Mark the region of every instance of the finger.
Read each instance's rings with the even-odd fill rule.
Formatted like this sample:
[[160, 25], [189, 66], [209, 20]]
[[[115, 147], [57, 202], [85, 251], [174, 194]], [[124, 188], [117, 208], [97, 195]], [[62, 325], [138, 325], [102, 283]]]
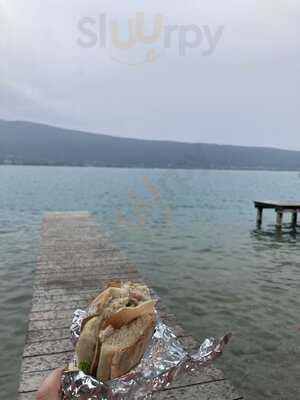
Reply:
[[56, 369], [48, 376], [42, 384], [37, 393], [36, 400], [60, 400], [60, 396], [61, 380], [63, 369]]

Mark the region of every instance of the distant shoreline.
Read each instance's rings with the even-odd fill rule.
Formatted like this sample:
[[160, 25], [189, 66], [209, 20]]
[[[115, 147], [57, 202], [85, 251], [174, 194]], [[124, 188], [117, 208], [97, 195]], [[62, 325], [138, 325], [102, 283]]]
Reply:
[[0, 167], [50, 167], [73, 168], [80, 168], [115, 169], [137, 169], [154, 170], [158, 169], [165, 170], [180, 170], [219, 171], [232, 171], [241, 172], [245, 171], [262, 172], [289, 172], [300, 173], [300, 171], [296, 169], [284, 169], [252, 168], [233, 168], [206, 168], [204, 167], [200, 168], [184, 167], [176, 166], [172, 167], [164, 166], [142, 166], [134, 165], [136, 166], [112, 165], [92, 165], [70, 164], [64, 164], [28, 163], [0, 163]]

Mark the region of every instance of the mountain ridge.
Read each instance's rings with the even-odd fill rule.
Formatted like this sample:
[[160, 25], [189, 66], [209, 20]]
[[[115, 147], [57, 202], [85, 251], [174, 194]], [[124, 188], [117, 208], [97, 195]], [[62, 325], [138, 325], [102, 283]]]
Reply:
[[0, 164], [37, 165], [51, 165], [113, 167], [173, 168], [210, 169], [247, 169], [260, 170], [264, 169], [279, 170], [300, 170], [300, 151], [280, 149], [272, 147], [244, 146], [195, 142], [195, 143], [164, 140], [155, 140], [128, 138], [57, 127], [46, 124], [23, 121], [14, 121], [0, 120]]
[[210, 142], [184, 141], [178, 140], [156, 139], [150, 139], [130, 137], [124, 137], [112, 134], [108, 134], [94, 131], [87, 131], [79, 129], [63, 127], [56, 125], [48, 124], [50, 123], [35, 122], [23, 120], [12, 120], [0, 119], [0, 125], [1, 122], [8, 123], [25, 124], [57, 129], [69, 132], [79, 133], [83, 133], [89, 135], [94, 135], [110, 137], [110, 138], [125, 139], [150, 142], [156, 142], [188, 144], [193, 144], [195, 145], [200, 144], [218, 146], [238, 147], [254, 149], [269, 149], [286, 151], [295, 152], [300, 152], [300, 150], [292, 150], [287, 148], [283, 148], [272, 146], [245, 145], [235, 144], [218, 143]]

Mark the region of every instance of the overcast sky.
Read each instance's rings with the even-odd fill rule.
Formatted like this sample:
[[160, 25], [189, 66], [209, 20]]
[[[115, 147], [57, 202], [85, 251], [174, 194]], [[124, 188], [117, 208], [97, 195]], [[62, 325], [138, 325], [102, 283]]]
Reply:
[[[28, 120], [113, 135], [140, 138], [266, 146], [300, 149], [300, 75], [300, 4], [298, 0], [204, 0], [160, 0], [142, 1], [60, 0], [0, 0], [0, 118]], [[144, 33], [149, 36], [154, 29], [154, 23], [160, 14], [163, 22], [158, 38], [147, 45], [133, 31], [135, 41], [129, 49], [121, 49], [112, 33], [111, 25], [119, 32], [118, 38], [124, 40], [129, 36], [128, 20], [132, 19], [136, 30], [136, 13], [144, 13], [145, 25]], [[170, 25], [177, 26], [169, 37], [169, 47], [166, 47], [166, 36]], [[106, 43], [103, 47], [103, 31], [106, 31]]]

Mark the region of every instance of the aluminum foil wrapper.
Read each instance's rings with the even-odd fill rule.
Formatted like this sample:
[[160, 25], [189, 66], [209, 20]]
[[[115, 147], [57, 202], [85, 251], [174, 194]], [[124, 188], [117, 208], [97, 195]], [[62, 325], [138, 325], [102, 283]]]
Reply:
[[[64, 373], [62, 379], [62, 386], [63, 400], [129, 400], [150, 399], [152, 393], [168, 386], [175, 380], [178, 375], [186, 373], [192, 373], [209, 364], [220, 356], [231, 335], [229, 334], [218, 341], [213, 338], [207, 338], [201, 345], [196, 353], [192, 354], [188, 354], [181, 345], [171, 328], [166, 325], [161, 321], [158, 321], [154, 333], [146, 351], [139, 365], [127, 374], [119, 378], [103, 383], [88, 375], [79, 370], [76, 366], [76, 357], [71, 361], [68, 368]], [[81, 324], [84, 318], [93, 313], [93, 310], [85, 311], [76, 309], [71, 327], [71, 338], [75, 346], [80, 334]]]

